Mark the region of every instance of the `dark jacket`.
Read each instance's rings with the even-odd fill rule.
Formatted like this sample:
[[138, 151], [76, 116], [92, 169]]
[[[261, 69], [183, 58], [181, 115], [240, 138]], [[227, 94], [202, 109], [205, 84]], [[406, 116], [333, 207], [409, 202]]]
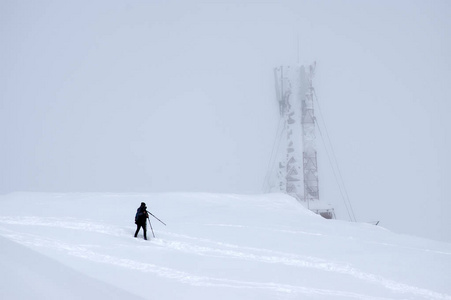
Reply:
[[147, 211], [145, 206], [140, 206], [137, 210], [137, 212], [135, 218], [135, 224], [139, 224], [144, 225], [146, 224], [146, 220], [148, 217]]

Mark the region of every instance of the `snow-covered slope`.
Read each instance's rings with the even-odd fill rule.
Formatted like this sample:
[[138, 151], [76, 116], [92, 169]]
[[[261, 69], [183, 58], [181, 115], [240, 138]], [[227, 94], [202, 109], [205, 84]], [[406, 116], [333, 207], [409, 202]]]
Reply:
[[83, 299], [132, 299], [139, 298], [132, 294], [121, 290], [111, 285], [109, 285], [87, 276], [32, 250], [4, 238], [0, 237], [1, 258], [0, 261], [0, 299], [72, 299], [76, 300]]
[[[451, 299], [451, 244], [396, 234], [377, 226], [333, 220], [326, 220], [305, 209], [292, 198], [282, 194], [254, 195], [185, 194], [55, 194], [16, 193], [0, 197], [0, 299], [7, 299], [36, 299], [132, 299], [141, 297], [147, 299], [419, 299]], [[134, 214], [142, 201], [147, 203], [148, 210], [167, 224], [167, 227], [151, 217], [156, 238], [148, 231], [151, 241], [144, 241], [141, 234], [134, 239]]]

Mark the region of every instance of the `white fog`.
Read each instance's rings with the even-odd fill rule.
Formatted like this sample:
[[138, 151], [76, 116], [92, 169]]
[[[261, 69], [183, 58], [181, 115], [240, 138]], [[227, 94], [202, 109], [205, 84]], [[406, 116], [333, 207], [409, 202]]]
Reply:
[[[274, 86], [273, 68], [281, 65], [310, 64], [316, 61], [317, 67], [313, 83], [357, 220], [361, 222], [380, 221], [381, 226], [396, 232], [450, 242], [451, 221], [447, 214], [451, 209], [449, 198], [451, 177], [450, 142], [451, 49], [450, 36], [451, 3], [446, 1], [239, 1], [0, 1], [0, 142], [0, 193], [24, 192], [112, 192], [116, 193], [197, 192], [250, 194], [261, 194], [276, 133], [279, 115]], [[339, 192], [318, 140], [319, 177], [321, 198], [336, 208], [339, 219], [347, 219]]]

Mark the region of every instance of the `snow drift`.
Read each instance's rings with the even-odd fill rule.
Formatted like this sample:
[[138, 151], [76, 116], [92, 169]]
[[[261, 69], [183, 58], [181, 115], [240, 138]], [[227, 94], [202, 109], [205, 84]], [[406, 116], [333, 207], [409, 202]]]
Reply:
[[[451, 244], [396, 234], [377, 226], [333, 220], [326, 220], [310, 212], [292, 198], [281, 194], [255, 195], [230, 195], [191, 193], [143, 194], [61, 194], [15, 193], [0, 197], [0, 298], [5, 299], [134, 299], [269, 299], [451, 299]], [[156, 238], [148, 231], [149, 242], [142, 239], [142, 231], [135, 240], [134, 213], [141, 202], [147, 202], [148, 210], [165, 222], [166, 227], [154, 218], [150, 219]]]

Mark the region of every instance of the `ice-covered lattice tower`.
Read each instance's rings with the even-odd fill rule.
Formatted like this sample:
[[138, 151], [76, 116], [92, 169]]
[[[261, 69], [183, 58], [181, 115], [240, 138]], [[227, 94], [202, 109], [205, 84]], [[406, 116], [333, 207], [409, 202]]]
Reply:
[[315, 70], [315, 64], [306, 67], [302, 66], [282, 66], [274, 69], [276, 85], [276, 91], [280, 114], [282, 127], [278, 134], [279, 149], [276, 153], [278, 162], [276, 184], [275, 188], [294, 197], [311, 210], [327, 218], [335, 218], [333, 209], [319, 200], [319, 189], [317, 155], [315, 143], [315, 126], [314, 103], [313, 98], [314, 92], [312, 82]]

